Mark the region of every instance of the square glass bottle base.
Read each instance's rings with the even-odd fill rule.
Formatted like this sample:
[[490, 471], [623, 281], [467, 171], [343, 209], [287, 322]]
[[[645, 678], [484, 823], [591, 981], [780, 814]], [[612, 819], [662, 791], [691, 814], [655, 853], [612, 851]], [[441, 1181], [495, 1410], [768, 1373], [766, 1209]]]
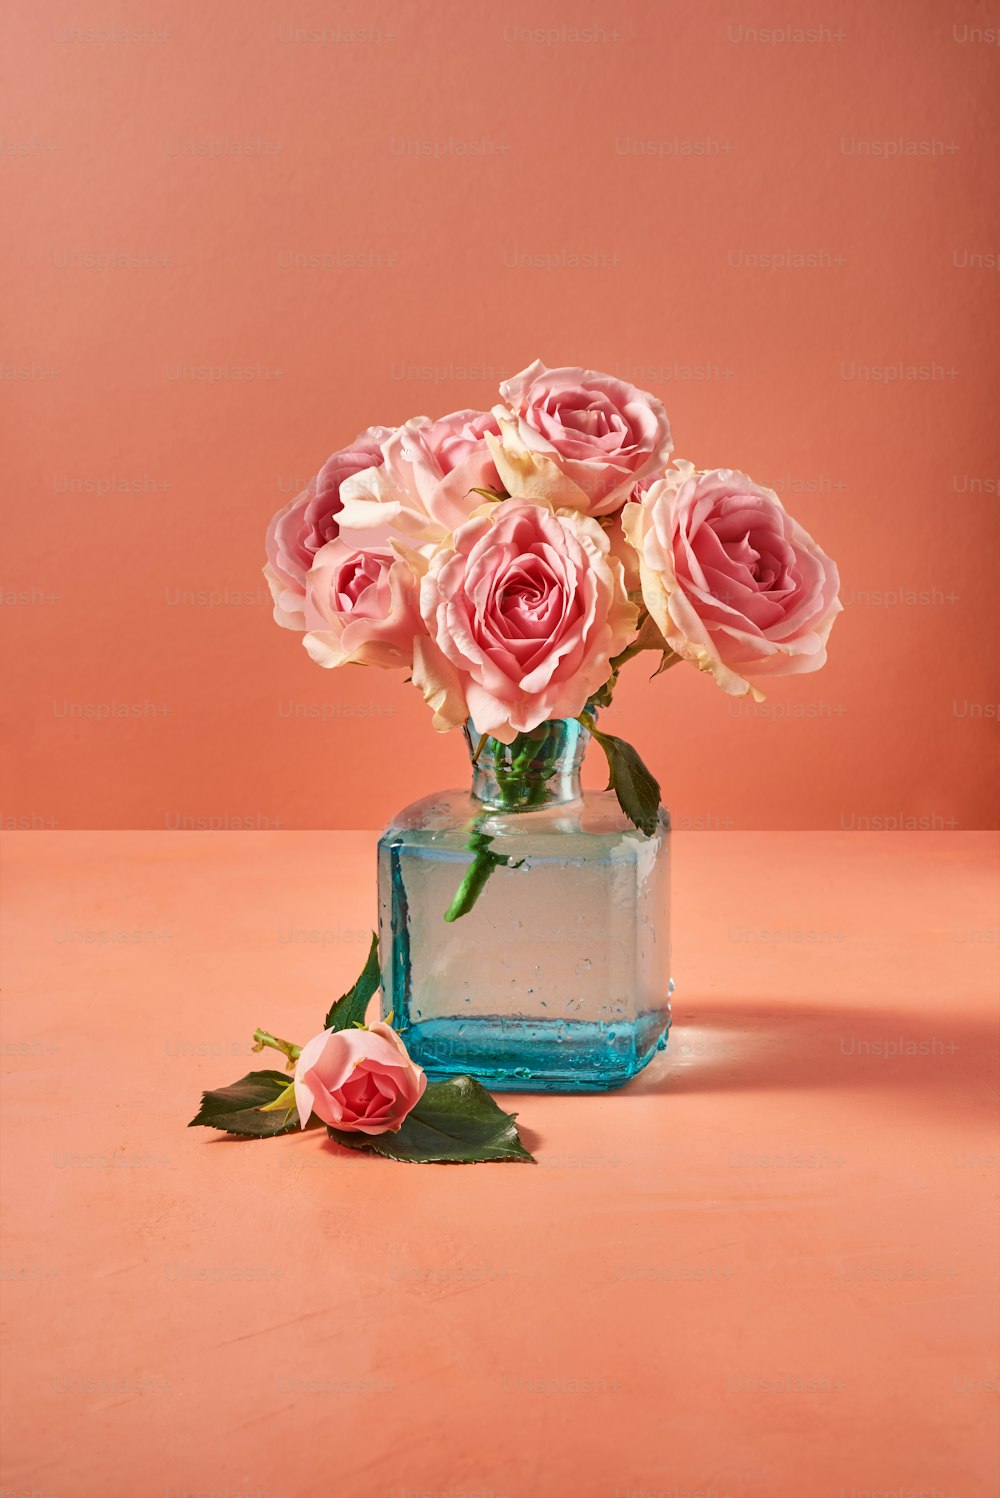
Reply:
[[[602, 1091], [628, 1083], [665, 1044], [670, 1022], [668, 871], [669, 824], [664, 812], [652, 837], [646, 837], [629, 822], [610, 793], [586, 793], [572, 803], [514, 812], [487, 812], [469, 793], [449, 792], [417, 802], [399, 815], [379, 843], [380, 942], [384, 1009], [401, 1032], [412, 1057], [434, 1079], [467, 1073], [496, 1091]], [[473, 903], [456, 918], [444, 919], [484, 845], [494, 859]]]
[[661, 1014], [651, 1014], [636, 1023], [620, 1021], [616, 1025], [579, 1021], [508, 1019], [492, 1016], [467, 1021], [459, 1017], [425, 1021], [406, 1029], [405, 1040], [411, 1055], [434, 1081], [467, 1072], [492, 1091], [552, 1091], [595, 1092], [619, 1088], [638, 1074], [659, 1050], [666, 1048], [669, 1023]]

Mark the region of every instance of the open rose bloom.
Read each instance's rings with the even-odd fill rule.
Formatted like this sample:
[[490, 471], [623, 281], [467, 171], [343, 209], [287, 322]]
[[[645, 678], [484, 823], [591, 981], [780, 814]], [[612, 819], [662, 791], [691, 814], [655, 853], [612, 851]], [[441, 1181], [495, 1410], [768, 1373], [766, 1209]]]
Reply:
[[624, 534], [638, 557], [643, 602], [671, 650], [710, 674], [728, 694], [763, 696], [755, 681], [771, 675], [813, 672], [825, 664], [827, 639], [840, 606], [837, 567], [783, 507], [777, 495], [731, 469], [697, 473], [690, 463], [680, 463], [624, 511]]
[[621, 563], [611, 556], [608, 538], [598, 521], [571, 510], [553, 511], [538, 501], [511, 499], [488, 505], [435, 551], [421, 587], [421, 612], [431, 643], [419, 652], [415, 681], [438, 706], [435, 723], [442, 728], [458, 726], [471, 715], [480, 730], [504, 742], [549, 720], [576, 716], [609, 677], [611, 658], [625, 648], [635, 629], [637, 611], [626, 596]]
[[340, 1130], [374, 1135], [398, 1131], [427, 1088], [426, 1074], [410, 1058], [398, 1034], [388, 1024], [380, 1021], [364, 1029], [325, 1030], [305, 1044], [297, 1060], [294, 1077], [294, 1093], [301, 1127], [305, 1128], [313, 1112], [325, 1123]]
[[434, 727], [445, 732], [472, 718], [480, 730], [504, 744], [548, 721], [579, 717], [599, 693], [606, 706], [622, 663], [641, 650], [658, 650], [663, 665], [686, 662], [709, 674], [727, 693], [758, 695], [766, 677], [812, 671], [824, 663], [829, 632], [839, 608], [837, 568], [771, 492], [735, 470], [698, 471], [689, 462], [670, 463], [674, 439], [661, 401], [610, 374], [535, 362], [500, 386], [498, 402], [488, 411], [460, 410], [440, 418], [416, 416], [397, 428], [372, 426], [332, 455], [304, 492], [276, 515], [268, 528], [266, 572], [278, 624], [301, 632], [310, 657], [326, 668], [360, 664], [406, 671], [431, 707]]

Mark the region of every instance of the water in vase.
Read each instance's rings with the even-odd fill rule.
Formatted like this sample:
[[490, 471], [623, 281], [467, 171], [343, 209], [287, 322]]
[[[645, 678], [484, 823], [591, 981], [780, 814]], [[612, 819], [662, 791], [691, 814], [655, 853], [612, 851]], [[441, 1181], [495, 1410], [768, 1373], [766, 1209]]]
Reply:
[[427, 797], [402, 811], [379, 843], [380, 940], [384, 1007], [401, 1030], [411, 1055], [434, 1078], [468, 1072], [493, 1090], [600, 1090], [621, 1085], [635, 1075], [664, 1044], [669, 1026], [669, 822], [663, 810], [650, 838], [628, 821], [611, 792], [582, 792], [578, 776], [589, 735], [577, 722], [560, 720], [504, 746], [466, 730], [476, 754], [472, 793], [453, 791]]

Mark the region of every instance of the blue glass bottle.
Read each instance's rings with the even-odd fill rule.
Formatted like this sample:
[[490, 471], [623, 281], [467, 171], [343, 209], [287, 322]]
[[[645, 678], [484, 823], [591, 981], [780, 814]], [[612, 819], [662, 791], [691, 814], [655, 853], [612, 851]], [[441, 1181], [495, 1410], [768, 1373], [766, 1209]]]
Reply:
[[507, 745], [480, 736], [471, 722], [464, 730], [473, 755], [472, 792], [451, 791], [425, 798], [402, 810], [379, 840], [379, 891], [383, 1000], [414, 1059], [435, 1079], [467, 1072], [492, 1090], [597, 1091], [627, 1083], [665, 1044], [670, 1022], [669, 819], [662, 807], [653, 837], [647, 837], [626, 818], [612, 792], [583, 792], [579, 775], [590, 734], [574, 719], [547, 723]]

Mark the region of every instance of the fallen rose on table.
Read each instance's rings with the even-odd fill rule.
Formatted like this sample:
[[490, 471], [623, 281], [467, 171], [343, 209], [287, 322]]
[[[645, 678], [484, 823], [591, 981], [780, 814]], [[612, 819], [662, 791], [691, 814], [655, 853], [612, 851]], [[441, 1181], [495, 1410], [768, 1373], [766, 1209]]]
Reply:
[[422, 1069], [412, 1061], [399, 1034], [385, 1020], [365, 1027], [365, 1009], [379, 987], [378, 942], [374, 934], [368, 958], [358, 981], [329, 1009], [322, 1032], [300, 1047], [260, 1029], [254, 1031], [255, 1052], [270, 1046], [287, 1056], [286, 1071], [254, 1071], [230, 1086], [203, 1093], [201, 1108], [188, 1127], [206, 1126], [247, 1138], [268, 1138], [326, 1124], [328, 1135], [342, 1146], [412, 1163], [472, 1163], [488, 1161], [534, 1161], [519, 1138], [514, 1115], [504, 1112], [480, 1084], [467, 1075], [430, 1083]]

